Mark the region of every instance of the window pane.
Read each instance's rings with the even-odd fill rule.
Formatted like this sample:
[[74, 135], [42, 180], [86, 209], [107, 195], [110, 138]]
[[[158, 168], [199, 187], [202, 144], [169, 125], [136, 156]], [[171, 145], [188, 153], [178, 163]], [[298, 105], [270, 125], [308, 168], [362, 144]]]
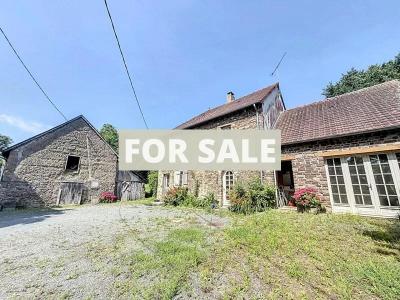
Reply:
[[353, 185], [353, 188], [354, 194], [361, 194], [361, 191], [360, 186], [356, 185]]
[[332, 190], [332, 193], [338, 193], [338, 189], [337, 185], [333, 185], [331, 186]]
[[356, 157], [356, 164], [358, 165], [362, 165], [363, 163], [363, 159], [360, 157]]
[[345, 185], [339, 185], [339, 190], [340, 194], [346, 194], [346, 192]]
[[371, 196], [366, 195], [362, 198], [364, 198], [364, 204], [368, 205], [372, 205], [372, 203]]
[[393, 184], [393, 178], [391, 174], [387, 174], [389, 175], [384, 175], [384, 179], [386, 184]]
[[347, 204], [348, 203], [347, 196], [345, 195], [341, 195], [341, 197], [342, 203], [346, 203]]
[[393, 185], [388, 185], [386, 186], [388, 194], [389, 195], [394, 195], [398, 194], [396, 192], [395, 186]]
[[336, 184], [337, 183], [336, 178], [335, 176], [330, 176], [331, 185], [332, 184]]
[[391, 196], [389, 197], [390, 203], [390, 205], [393, 206], [399, 206], [399, 200], [397, 196]]
[[351, 180], [352, 184], [358, 184], [359, 183], [358, 178], [356, 175], [355, 176], [351, 176]]
[[387, 163], [388, 161], [387, 155], [385, 154], [379, 154], [379, 156], [378, 156], [381, 163]]
[[365, 170], [363, 165], [358, 165], [357, 168], [359, 174], [365, 174]]
[[342, 168], [340, 167], [336, 167], [335, 170], [336, 170], [336, 174], [338, 175], [342, 175], [343, 173], [342, 172]]
[[361, 185], [361, 188], [362, 194], [367, 194], [368, 196], [369, 192], [369, 186], [367, 185]]
[[376, 175], [374, 176], [376, 184], [383, 184], [384, 182], [383, 181], [383, 177], [380, 175]]
[[390, 174], [391, 172], [389, 164], [382, 164], [381, 167], [382, 169], [382, 173], [386, 174]]
[[386, 191], [384, 185], [377, 185], [378, 194], [381, 195], [386, 195]]
[[328, 166], [333, 166], [333, 159], [327, 159], [327, 162]]
[[386, 196], [379, 196], [380, 204], [383, 206], [388, 206], [388, 200]]
[[354, 165], [355, 164], [354, 157], [349, 157], [346, 159], [348, 163], [348, 165]]
[[344, 181], [343, 176], [337, 176], [337, 180], [338, 184], [344, 184]]
[[328, 167], [329, 173], [331, 175], [335, 175], [335, 171], [334, 167]]
[[334, 158], [334, 164], [336, 165], [340, 165], [341, 163], [340, 164], [340, 159], [338, 158]]
[[371, 155], [370, 158], [371, 164], [377, 164], [378, 162], [378, 157], [375, 155]]
[[333, 194], [332, 197], [333, 195], [333, 199], [334, 203], [340, 203], [340, 199], [338, 194]]
[[362, 197], [361, 195], [355, 195], [355, 200], [356, 204], [363, 204]]
[[360, 184], [368, 184], [368, 181], [366, 176], [365, 175], [361, 175], [359, 176]]
[[380, 168], [378, 164], [374, 165], [372, 165], [372, 169], [374, 174], [380, 174], [381, 172]]

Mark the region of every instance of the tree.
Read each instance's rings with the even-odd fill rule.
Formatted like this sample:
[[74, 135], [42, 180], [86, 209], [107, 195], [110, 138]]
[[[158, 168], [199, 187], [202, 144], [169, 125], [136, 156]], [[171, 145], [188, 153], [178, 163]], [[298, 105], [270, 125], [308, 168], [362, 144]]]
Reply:
[[7, 136], [0, 134], [0, 170], [3, 163], [3, 159], [1, 154], [2, 154], [1, 152], [10, 146], [12, 143], [13, 142], [11, 138]]
[[108, 144], [117, 152], [118, 152], [118, 134], [116, 129], [113, 125], [109, 124], [104, 124], [100, 130], [100, 133], [101, 135]]
[[146, 194], [147, 194], [151, 197], [156, 197], [157, 193], [158, 177], [158, 171], [149, 171], [147, 177], [148, 175], [148, 182], [146, 186]]
[[0, 134], [0, 151], [2, 151], [9, 147], [12, 143], [13, 142], [11, 138], [7, 136]]
[[335, 83], [330, 82], [324, 89], [322, 94], [328, 97], [332, 97], [381, 83], [395, 79], [400, 79], [400, 52], [394, 59], [389, 61], [382, 64], [377, 64], [369, 66], [366, 70], [358, 70], [351, 68], [347, 73], [343, 74], [339, 81]]

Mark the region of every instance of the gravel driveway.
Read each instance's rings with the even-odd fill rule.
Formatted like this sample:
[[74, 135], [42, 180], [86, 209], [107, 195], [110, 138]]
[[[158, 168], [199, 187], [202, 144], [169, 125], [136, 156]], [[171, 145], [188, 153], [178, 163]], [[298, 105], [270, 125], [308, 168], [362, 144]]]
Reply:
[[[103, 266], [108, 261], [103, 261], [99, 264], [94, 263], [87, 254], [93, 243], [102, 244], [111, 243], [115, 237], [124, 232], [128, 226], [145, 236], [146, 232], [163, 232], [155, 227], [167, 222], [173, 226], [187, 221], [200, 223], [204, 223], [210, 216], [198, 212], [154, 206], [136, 205], [117, 205], [113, 204], [49, 210], [32, 210], [8, 212], [0, 212], [0, 299], [19, 298], [29, 299], [59, 298], [109, 298], [114, 278], [108, 273], [103, 270]], [[214, 222], [224, 224], [225, 220], [214, 217]]]

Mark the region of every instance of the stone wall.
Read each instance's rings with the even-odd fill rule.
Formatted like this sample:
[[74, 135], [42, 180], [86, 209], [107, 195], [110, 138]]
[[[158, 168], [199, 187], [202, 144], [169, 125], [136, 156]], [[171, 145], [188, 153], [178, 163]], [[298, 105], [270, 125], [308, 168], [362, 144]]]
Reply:
[[[20, 146], [9, 153], [0, 188], [0, 203], [14, 201], [18, 205], [26, 207], [38, 207], [56, 205], [61, 183], [66, 181], [83, 182], [85, 187], [82, 202], [95, 201], [103, 191], [110, 191], [115, 192], [115, 186], [117, 170], [117, 156], [111, 149], [81, 117], [74, 121], [49, 133]], [[78, 172], [65, 171], [65, 166], [68, 155], [80, 156], [80, 167]], [[97, 180], [99, 184], [97, 188], [92, 188], [89, 179], [89, 164], [92, 179]], [[89, 148], [90, 164], [88, 157]]]
[[292, 164], [294, 180], [294, 184], [296, 189], [309, 186], [315, 187], [319, 191], [324, 203], [328, 207], [332, 206], [329, 198], [328, 181], [325, 169], [325, 161], [320, 152], [326, 153], [330, 151], [345, 150], [355, 147], [367, 147], [365, 148], [395, 144], [400, 144], [400, 129], [392, 130], [353, 136], [301, 144], [282, 146], [282, 153], [293, 156]]

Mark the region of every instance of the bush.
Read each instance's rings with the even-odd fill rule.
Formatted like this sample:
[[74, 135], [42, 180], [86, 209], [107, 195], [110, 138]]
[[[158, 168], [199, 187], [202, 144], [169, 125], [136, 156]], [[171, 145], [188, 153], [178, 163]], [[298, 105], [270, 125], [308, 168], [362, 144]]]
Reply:
[[174, 187], [169, 189], [164, 197], [164, 201], [166, 205], [181, 206], [193, 207], [204, 208], [214, 208], [217, 206], [217, 202], [213, 193], [209, 193], [204, 197], [199, 198], [192, 194], [188, 192], [188, 189], [184, 187]]
[[100, 194], [99, 201], [102, 203], [109, 203], [116, 202], [117, 200], [117, 196], [116, 196], [111, 192], [103, 192]]
[[275, 206], [275, 190], [273, 187], [261, 183], [260, 179], [256, 178], [251, 181], [245, 186], [241, 183], [237, 183], [229, 195], [230, 199], [231, 205], [229, 209], [234, 212], [242, 213], [246, 214], [256, 212], [264, 211]]
[[188, 196], [188, 189], [184, 187], [173, 187], [169, 189], [164, 197], [164, 203], [167, 205], [171, 205], [175, 206], [182, 205], [187, 198]]
[[303, 212], [308, 211], [312, 208], [317, 208], [317, 211], [323, 211], [323, 209], [319, 198], [317, 194], [317, 190], [311, 187], [305, 187], [307, 188], [303, 188], [296, 190], [293, 197], [296, 205], [298, 209], [298, 211]]
[[158, 176], [158, 171], [150, 171], [148, 174], [148, 182], [146, 188], [146, 197], [155, 197], [157, 194]]
[[218, 205], [218, 203], [213, 193], [209, 193], [205, 196], [200, 198], [194, 198], [196, 199], [192, 206], [194, 207], [205, 208], [216, 208]]

